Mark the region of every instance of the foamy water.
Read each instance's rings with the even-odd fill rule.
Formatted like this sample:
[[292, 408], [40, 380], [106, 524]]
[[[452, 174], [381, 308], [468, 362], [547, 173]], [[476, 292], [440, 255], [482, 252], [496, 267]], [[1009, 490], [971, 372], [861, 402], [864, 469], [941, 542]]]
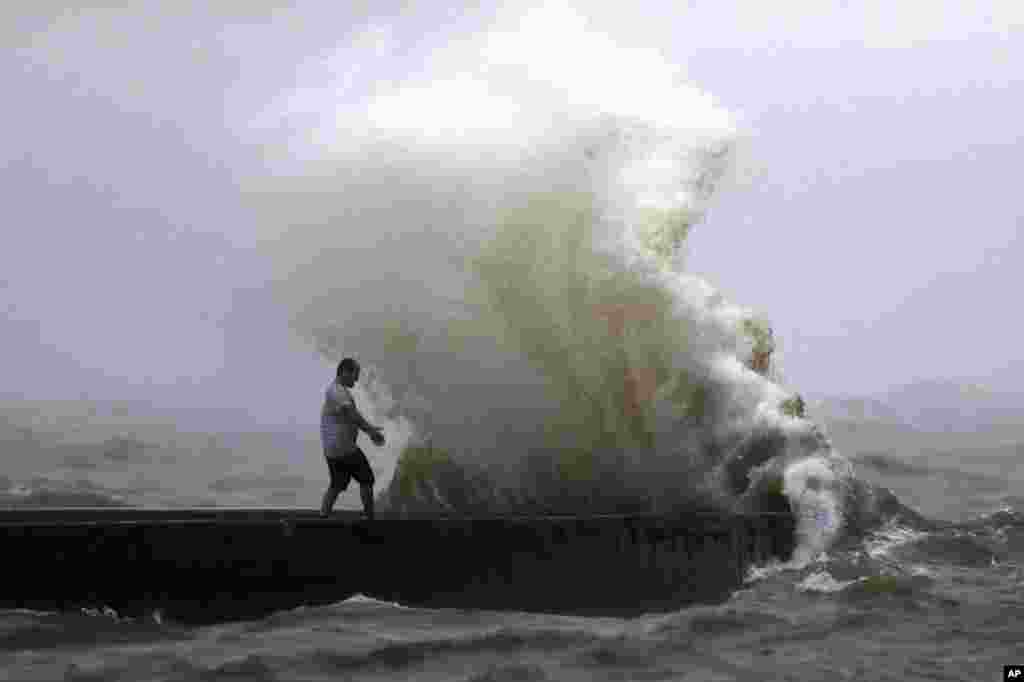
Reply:
[[[754, 569], [747, 585], [724, 603], [623, 619], [491, 611], [412, 608], [359, 596], [337, 604], [282, 611], [258, 620], [189, 628], [160, 618], [125, 619], [107, 609], [61, 614], [24, 610], [0, 611], [0, 674], [16, 680], [329, 680], [349, 677], [372, 680], [581, 680], [664, 679], [998, 679], [1002, 666], [1019, 660], [1021, 629], [1021, 517], [1016, 514], [984, 517], [960, 528], [907, 534], [884, 528], [853, 547], [821, 556], [805, 567], [771, 565]], [[979, 562], [949, 543], [971, 528], [1001, 539], [994, 548], [1004, 560], [997, 564]], [[893, 557], [872, 561], [874, 550], [896, 540], [907, 554], [905, 561]], [[930, 562], [931, 571], [921, 570], [921, 560]]]

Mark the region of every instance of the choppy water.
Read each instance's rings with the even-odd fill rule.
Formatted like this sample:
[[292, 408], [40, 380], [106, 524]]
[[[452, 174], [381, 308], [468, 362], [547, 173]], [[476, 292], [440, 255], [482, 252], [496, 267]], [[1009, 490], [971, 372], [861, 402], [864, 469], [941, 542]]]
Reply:
[[[822, 557], [800, 568], [772, 565], [754, 567], [745, 586], [725, 603], [627, 619], [574, 617], [529, 613], [409, 608], [361, 597], [328, 606], [278, 612], [260, 620], [191, 628], [158, 618], [123, 620], [113, 613], [48, 613], [12, 611], [0, 612], [0, 678], [15, 680], [604, 680], [1000, 680], [1002, 665], [1024, 661], [1024, 510], [1005, 509], [962, 521], [888, 522], [862, 537], [843, 540]], [[960, 505], [977, 504], [968, 493]], [[989, 493], [983, 485], [973, 497]]]

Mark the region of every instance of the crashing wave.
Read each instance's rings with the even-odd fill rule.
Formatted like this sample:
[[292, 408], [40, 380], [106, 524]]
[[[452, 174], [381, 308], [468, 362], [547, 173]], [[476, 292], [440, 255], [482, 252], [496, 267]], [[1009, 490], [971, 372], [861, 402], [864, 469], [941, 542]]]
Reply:
[[784, 385], [773, 360], [776, 347], [770, 324], [751, 311], [729, 303], [708, 283], [684, 269], [685, 240], [726, 184], [736, 178], [740, 145], [732, 117], [656, 52], [619, 45], [566, 8], [551, 6], [525, 15], [516, 25], [457, 43], [424, 66], [424, 77], [382, 87], [328, 115], [310, 137], [314, 159], [299, 172], [260, 183], [253, 195], [266, 199], [262, 240], [280, 268], [274, 292], [292, 309], [292, 323], [332, 361], [356, 355], [373, 376], [355, 390], [371, 421], [384, 425], [389, 445], [367, 452], [385, 489], [380, 506], [408, 512], [672, 512], [699, 507], [749, 511], [789, 511], [798, 517], [802, 552], [812, 555], [878, 516], [878, 500], [807, 416], [803, 399]]

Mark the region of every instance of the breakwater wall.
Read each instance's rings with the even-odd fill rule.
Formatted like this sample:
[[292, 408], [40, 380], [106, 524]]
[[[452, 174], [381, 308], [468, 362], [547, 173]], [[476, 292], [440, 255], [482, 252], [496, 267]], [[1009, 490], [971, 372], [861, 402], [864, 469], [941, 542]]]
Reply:
[[579, 516], [462, 518], [428, 517], [398, 518], [385, 515], [366, 523], [357, 514], [341, 512], [328, 520], [297, 510], [192, 509], [180, 510], [108, 509], [0, 510], [5, 579], [0, 590], [0, 607], [46, 609], [110, 607], [124, 617], [160, 612], [164, 616], [193, 624], [259, 616], [276, 609], [339, 601], [360, 593], [382, 600], [432, 607], [484, 608], [600, 615], [626, 615], [669, 610], [689, 603], [720, 601], [741, 585], [749, 565], [775, 557], [788, 558], [794, 547], [794, 520], [787, 514], [731, 515], [701, 512], [672, 516]]

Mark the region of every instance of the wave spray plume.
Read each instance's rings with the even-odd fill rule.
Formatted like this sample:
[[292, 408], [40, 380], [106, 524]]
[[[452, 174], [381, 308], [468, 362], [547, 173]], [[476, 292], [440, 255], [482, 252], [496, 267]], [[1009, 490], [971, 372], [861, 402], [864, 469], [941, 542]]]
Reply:
[[[357, 398], [390, 435], [388, 449], [369, 454], [393, 509], [512, 510], [583, 512], [679, 510], [697, 504], [749, 509], [778, 508], [782, 493], [798, 515], [807, 552], [821, 552], [837, 536], [857, 492], [849, 465], [804, 415], [802, 401], [773, 373], [771, 328], [750, 311], [727, 302], [705, 281], [684, 272], [685, 237], [702, 219], [717, 191], [736, 176], [737, 131], [731, 114], [690, 84], [656, 51], [622, 46], [567, 8], [551, 4], [433, 54], [421, 76], [382, 86], [309, 124], [295, 123], [302, 136], [270, 150], [271, 158], [292, 168], [248, 184], [263, 217], [260, 242], [279, 268], [274, 291], [290, 308], [295, 330], [314, 340], [329, 360], [356, 355], [368, 368]], [[281, 106], [287, 120], [298, 107], [295, 100]]]

